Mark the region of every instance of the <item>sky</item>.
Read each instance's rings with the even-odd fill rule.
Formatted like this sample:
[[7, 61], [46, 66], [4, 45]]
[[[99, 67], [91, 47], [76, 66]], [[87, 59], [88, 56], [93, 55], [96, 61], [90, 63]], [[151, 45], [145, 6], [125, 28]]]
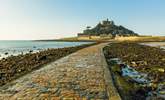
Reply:
[[116, 25], [122, 25], [129, 29], [133, 30], [133, 31], [142, 35], [158, 35], [165, 36], [165, 0], [0, 0], [0, 40], [23, 40], [46, 39], [52, 39], [66, 37], [71, 37], [76, 36], [76, 34], [81, 32], [87, 27], [85, 26], [90, 26], [94, 27], [97, 23], [108, 18], [114, 21]]

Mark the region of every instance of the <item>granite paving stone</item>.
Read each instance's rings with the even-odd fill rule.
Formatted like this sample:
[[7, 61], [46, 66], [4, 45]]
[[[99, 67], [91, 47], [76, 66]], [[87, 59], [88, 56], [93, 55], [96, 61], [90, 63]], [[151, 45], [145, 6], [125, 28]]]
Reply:
[[104, 59], [102, 55], [103, 54], [102, 49], [107, 43], [103, 43], [101, 44], [85, 48], [78, 51], [65, 57], [51, 63], [41, 68], [23, 76], [1, 87], [0, 88], [0, 100], [109, 100], [106, 81], [105, 80], [105, 70], [104, 65], [102, 61], [102, 59]]

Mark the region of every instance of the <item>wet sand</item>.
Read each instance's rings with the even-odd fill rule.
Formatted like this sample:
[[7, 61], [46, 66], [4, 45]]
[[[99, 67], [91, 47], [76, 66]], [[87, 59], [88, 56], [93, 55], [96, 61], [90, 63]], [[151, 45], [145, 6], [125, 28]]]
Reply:
[[165, 42], [147, 42], [145, 43], [141, 43], [141, 44], [150, 46], [155, 47], [156, 47], [160, 48], [165, 49]]

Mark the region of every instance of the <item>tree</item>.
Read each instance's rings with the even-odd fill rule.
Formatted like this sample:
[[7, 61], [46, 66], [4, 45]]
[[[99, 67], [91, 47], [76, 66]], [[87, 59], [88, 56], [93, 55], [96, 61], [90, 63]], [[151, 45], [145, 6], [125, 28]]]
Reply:
[[87, 28], [88, 31], [91, 27], [92, 26], [90, 26], [85, 27]]

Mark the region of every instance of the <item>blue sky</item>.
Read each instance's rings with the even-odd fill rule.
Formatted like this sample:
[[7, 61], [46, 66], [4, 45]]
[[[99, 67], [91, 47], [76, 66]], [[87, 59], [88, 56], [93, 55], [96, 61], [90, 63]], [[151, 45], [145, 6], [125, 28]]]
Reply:
[[78, 33], [83, 31], [87, 25], [93, 26], [97, 24], [98, 22], [107, 18], [114, 20], [117, 25], [122, 25], [134, 31], [143, 35], [161, 35], [165, 36], [165, 0], [0, 0], [0, 40], [7, 39], [7, 40], [14, 39], [52, 39], [57, 38], [74, 36]]

